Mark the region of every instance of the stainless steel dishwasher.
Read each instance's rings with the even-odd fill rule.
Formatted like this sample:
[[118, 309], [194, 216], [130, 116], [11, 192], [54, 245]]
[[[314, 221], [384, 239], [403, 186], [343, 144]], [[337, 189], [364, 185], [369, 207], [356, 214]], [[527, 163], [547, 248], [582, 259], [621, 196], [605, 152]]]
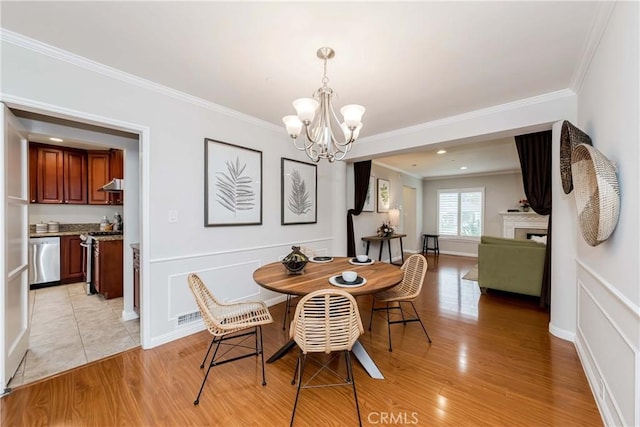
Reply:
[[29, 241], [29, 285], [53, 284], [60, 281], [60, 237], [42, 237], [40, 238], [31, 238]]

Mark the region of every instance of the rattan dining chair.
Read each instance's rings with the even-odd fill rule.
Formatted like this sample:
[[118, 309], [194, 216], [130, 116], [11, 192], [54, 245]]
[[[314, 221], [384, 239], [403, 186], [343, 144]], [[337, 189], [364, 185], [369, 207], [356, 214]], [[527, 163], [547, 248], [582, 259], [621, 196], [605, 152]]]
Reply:
[[[246, 302], [227, 304], [220, 303], [211, 293], [198, 275], [191, 273], [188, 277], [189, 286], [194, 296], [205, 325], [213, 337], [200, 367], [202, 370], [214, 344], [216, 344], [212, 357], [196, 398], [193, 405], [199, 405], [199, 400], [211, 368], [217, 366], [251, 356], [261, 356], [263, 386], [266, 385], [262, 332], [262, 326], [274, 322], [266, 305], [262, 302]], [[251, 348], [252, 352], [226, 358], [225, 356], [231, 349], [216, 358], [221, 344], [247, 349]], [[255, 336], [255, 345], [249, 346], [243, 342], [251, 336]], [[229, 340], [236, 340], [230, 343], [225, 343]]]
[[[374, 294], [371, 309], [371, 314], [369, 326], [369, 332], [371, 329], [374, 311], [385, 310], [387, 319], [388, 333], [389, 351], [392, 351], [391, 330], [390, 325], [400, 323], [406, 324], [409, 322], [419, 322], [430, 344], [432, 342], [413, 302], [420, 294], [427, 270], [428, 264], [426, 258], [420, 254], [413, 254], [404, 262], [401, 268], [404, 273], [401, 283], [387, 290]], [[415, 314], [414, 318], [406, 318], [402, 307], [402, 303], [410, 303]], [[391, 320], [390, 315], [390, 310], [400, 310], [402, 320]], [[384, 307], [375, 308], [376, 301], [385, 303]], [[397, 305], [390, 305], [393, 303], [397, 303]]]
[[[295, 384], [297, 376], [297, 390], [291, 420], [291, 427], [293, 424], [301, 388], [315, 387], [308, 382], [303, 385], [303, 374], [308, 353], [322, 353], [343, 352], [345, 356], [347, 375], [345, 382], [337, 384], [327, 384], [331, 386], [352, 384], [359, 424], [362, 426], [350, 355], [352, 347], [359, 337], [364, 332], [356, 301], [353, 296], [343, 290], [323, 289], [311, 293], [301, 298], [297, 305], [290, 329], [290, 336], [296, 342], [300, 349], [292, 384]], [[328, 363], [321, 368], [326, 367]]]

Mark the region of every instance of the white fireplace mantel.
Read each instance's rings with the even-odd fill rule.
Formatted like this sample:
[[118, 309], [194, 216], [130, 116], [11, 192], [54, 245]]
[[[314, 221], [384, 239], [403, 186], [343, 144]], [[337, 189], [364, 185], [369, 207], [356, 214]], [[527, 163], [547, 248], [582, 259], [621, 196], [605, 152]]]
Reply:
[[534, 229], [547, 230], [548, 226], [548, 216], [540, 215], [534, 212], [499, 212], [503, 219], [503, 237], [510, 238], [515, 238], [515, 228], [521, 228]]

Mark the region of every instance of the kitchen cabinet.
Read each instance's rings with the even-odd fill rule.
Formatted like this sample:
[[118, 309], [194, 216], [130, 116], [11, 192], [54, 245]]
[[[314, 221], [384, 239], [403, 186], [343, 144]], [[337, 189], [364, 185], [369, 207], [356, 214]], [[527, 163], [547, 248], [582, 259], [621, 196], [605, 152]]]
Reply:
[[30, 150], [30, 161], [35, 163], [30, 171], [30, 179], [35, 178], [35, 188], [30, 181], [30, 192], [35, 191], [35, 202], [46, 204], [87, 204], [87, 166], [86, 153], [81, 150], [62, 149], [58, 147], [34, 144], [35, 153]]
[[131, 245], [133, 252], [133, 307], [135, 312], [139, 315], [140, 313], [140, 250], [138, 244]]
[[30, 203], [37, 203], [37, 181], [38, 161], [37, 163], [38, 155], [38, 151], [37, 146], [29, 143], [29, 197]]
[[96, 291], [104, 296], [105, 299], [117, 298], [123, 296], [123, 240], [96, 240], [94, 248], [93, 271], [93, 281]]
[[123, 150], [112, 149], [107, 151], [88, 151], [88, 188], [89, 186], [88, 204], [109, 205], [122, 205], [122, 200], [121, 193], [117, 193], [101, 191], [102, 187], [114, 178], [122, 178], [123, 164]]
[[60, 266], [61, 272], [60, 271], [61, 284], [80, 282], [85, 280], [83, 270], [83, 251], [81, 245], [81, 240], [79, 235], [73, 235], [69, 236], [60, 236], [60, 258], [61, 262]]
[[99, 191], [105, 184], [109, 182], [109, 177], [110, 173], [109, 166], [109, 151], [92, 151], [88, 153], [88, 204], [102, 204], [100, 205], [110, 204], [109, 192]]

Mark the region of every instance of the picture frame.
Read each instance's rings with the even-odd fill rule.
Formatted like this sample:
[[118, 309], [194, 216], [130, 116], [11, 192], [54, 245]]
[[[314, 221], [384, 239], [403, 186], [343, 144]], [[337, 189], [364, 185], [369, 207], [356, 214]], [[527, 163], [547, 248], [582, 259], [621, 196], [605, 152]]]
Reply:
[[257, 150], [211, 139], [205, 138], [204, 142], [205, 154], [205, 202], [204, 223], [205, 227], [225, 226], [262, 225], [262, 152]]
[[369, 183], [366, 200], [362, 210], [362, 212], [374, 212], [376, 203], [375, 188], [375, 179], [371, 176], [369, 179]]
[[377, 212], [388, 212], [390, 208], [390, 184], [389, 180], [377, 178]]
[[308, 224], [312, 224], [317, 223], [317, 165], [286, 158], [281, 158], [281, 225]]

